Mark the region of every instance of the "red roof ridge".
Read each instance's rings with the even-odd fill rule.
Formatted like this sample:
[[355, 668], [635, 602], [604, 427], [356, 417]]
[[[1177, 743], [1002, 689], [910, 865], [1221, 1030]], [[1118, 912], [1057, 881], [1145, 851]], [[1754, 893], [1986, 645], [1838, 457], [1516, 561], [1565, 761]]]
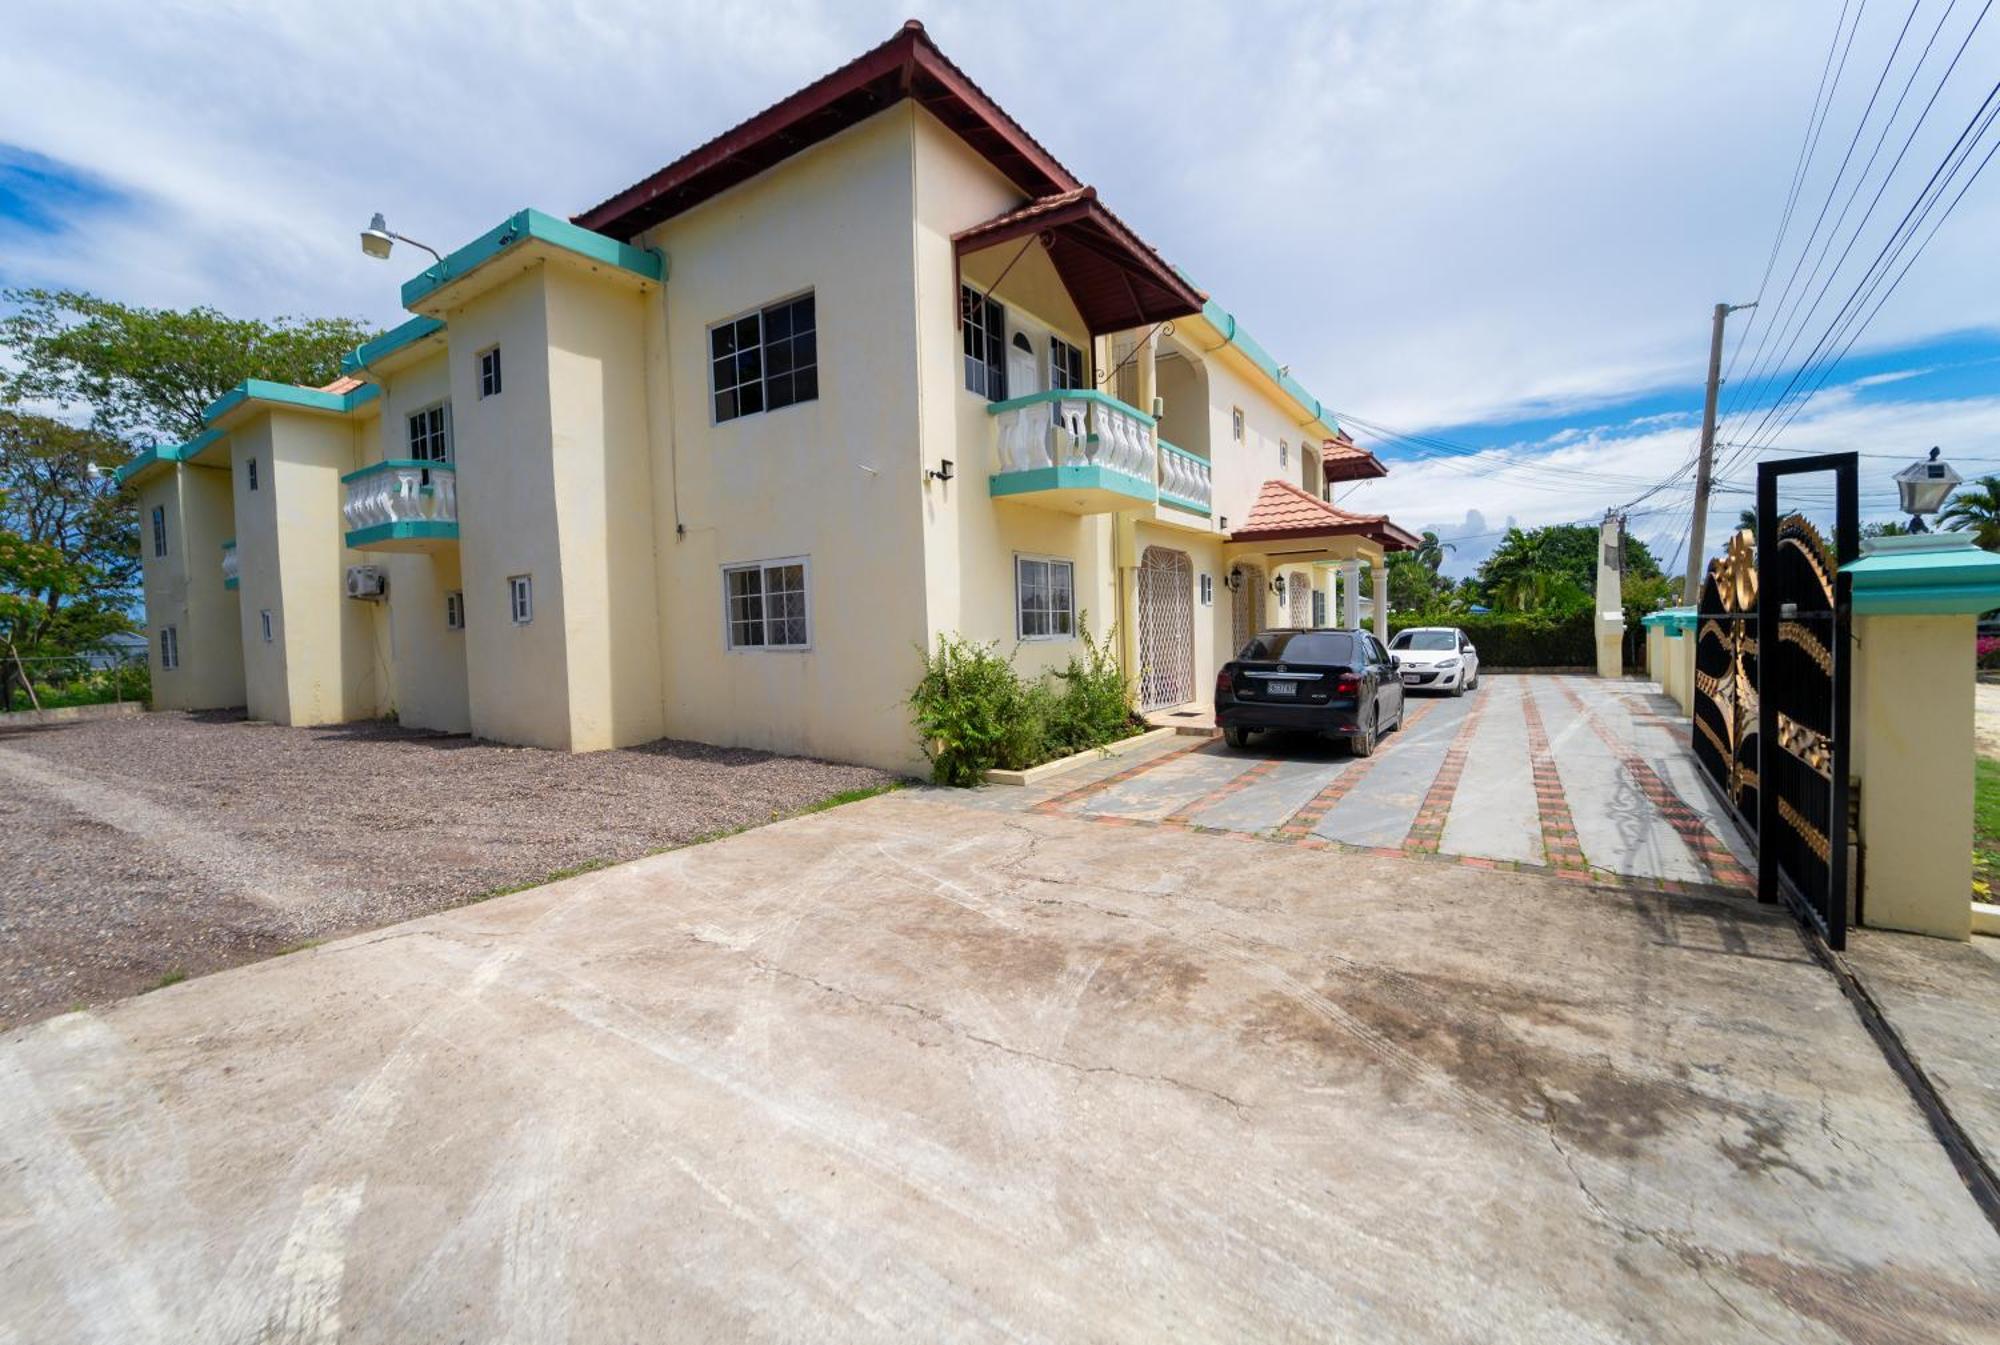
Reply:
[[[1004, 142], [1002, 149], [1016, 149], [1034, 181], [1024, 181], [995, 159], [999, 152], [972, 145], [1030, 194], [1050, 186], [1075, 191], [1081, 181], [940, 50], [920, 21], [911, 18], [886, 41], [680, 156], [664, 167], [571, 218], [577, 225], [625, 239], [767, 169], [853, 123], [913, 96], [920, 71], [943, 87], [944, 101], [962, 107]], [[753, 170], [733, 177], [730, 162], [774, 141], [781, 151], [766, 164], [759, 155], [734, 166]], [[835, 106], [858, 93], [876, 101], [861, 109]], [[801, 126], [831, 112], [839, 127]], [[893, 77], [893, 81], [876, 94], [868, 86]], [[661, 204], [670, 191], [690, 198]], [[955, 126], [946, 125], [965, 140], [968, 127]]]
[[1362, 534], [1391, 550], [1411, 549], [1419, 543], [1417, 537], [1390, 521], [1386, 514], [1362, 514], [1339, 508], [1286, 480], [1266, 479], [1244, 525], [1231, 533], [1231, 541], [1271, 540], [1338, 534]]

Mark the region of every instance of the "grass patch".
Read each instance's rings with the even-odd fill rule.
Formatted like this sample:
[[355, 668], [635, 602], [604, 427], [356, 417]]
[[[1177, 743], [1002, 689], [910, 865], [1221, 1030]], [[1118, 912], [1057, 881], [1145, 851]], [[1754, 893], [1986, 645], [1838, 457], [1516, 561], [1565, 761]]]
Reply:
[[1981, 756], [1975, 758], [1975, 802], [1973, 836], [1973, 898], [1982, 902], [1992, 902], [1995, 884], [2000, 884], [2000, 760]]
[[817, 813], [900, 790], [905, 784], [901, 781], [892, 781], [884, 784], [858, 787], [840, 791], [823, 799], [807, 805], [797, 810], [788, 816], [802, 816]]
[[185, 969], [176, 968], [162, 975], [150, 988], [155, 990], [162, 989], [186, 980], [189, 976]]
[[313, 938], [287, 945], [276, 950], [274, 956], [284, 956], [308, 950], [319, 946], [326, 941], [322, 938]]

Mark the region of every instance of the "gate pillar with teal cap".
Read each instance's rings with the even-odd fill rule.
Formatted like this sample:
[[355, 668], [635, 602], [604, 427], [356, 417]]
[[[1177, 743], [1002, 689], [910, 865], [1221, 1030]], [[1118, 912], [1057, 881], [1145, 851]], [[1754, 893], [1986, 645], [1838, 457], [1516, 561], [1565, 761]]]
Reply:
[[1963, 940], [1970, 937], [1974, 913], [1971, 901], [1974, 776], [1975, 627], [1978, 614], [2000, 606], [2000, 556], [1979, 550], [1968, 535], [1948, 532], [1873, 539], [1862, 543], [1862, 555], [1842, 568], [1852, 581], [1854, 774], [1860, 782], [1859, 837], [1863, 854], [1861, 911], [1866, 925]]

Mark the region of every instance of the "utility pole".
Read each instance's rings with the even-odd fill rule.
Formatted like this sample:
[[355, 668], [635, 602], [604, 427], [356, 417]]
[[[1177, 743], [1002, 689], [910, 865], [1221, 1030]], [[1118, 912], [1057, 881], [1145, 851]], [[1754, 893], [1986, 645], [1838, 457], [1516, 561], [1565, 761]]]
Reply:
[[1729, 313], [1757, 306], [1753, 303], [1741, 305], [1715, 304], [1713, 311], [1711, 346], [1688, 553], [1688, 564], [1681, 599], [1682, 605], [1696, 605], [1699, 600], [1705, 557], [1705, 529], [1712, 468], [1725, 320]]

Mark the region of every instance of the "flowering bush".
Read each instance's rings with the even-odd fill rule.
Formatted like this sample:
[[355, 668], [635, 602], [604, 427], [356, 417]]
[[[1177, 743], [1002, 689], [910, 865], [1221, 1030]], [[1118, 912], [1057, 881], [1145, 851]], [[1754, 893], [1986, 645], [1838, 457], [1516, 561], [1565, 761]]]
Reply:
[[1981, 636], [1976, 639], [1976, 663], [1979, 668], [1986, 669], [2000, 668], [2000, 637], [1990, 636]]

